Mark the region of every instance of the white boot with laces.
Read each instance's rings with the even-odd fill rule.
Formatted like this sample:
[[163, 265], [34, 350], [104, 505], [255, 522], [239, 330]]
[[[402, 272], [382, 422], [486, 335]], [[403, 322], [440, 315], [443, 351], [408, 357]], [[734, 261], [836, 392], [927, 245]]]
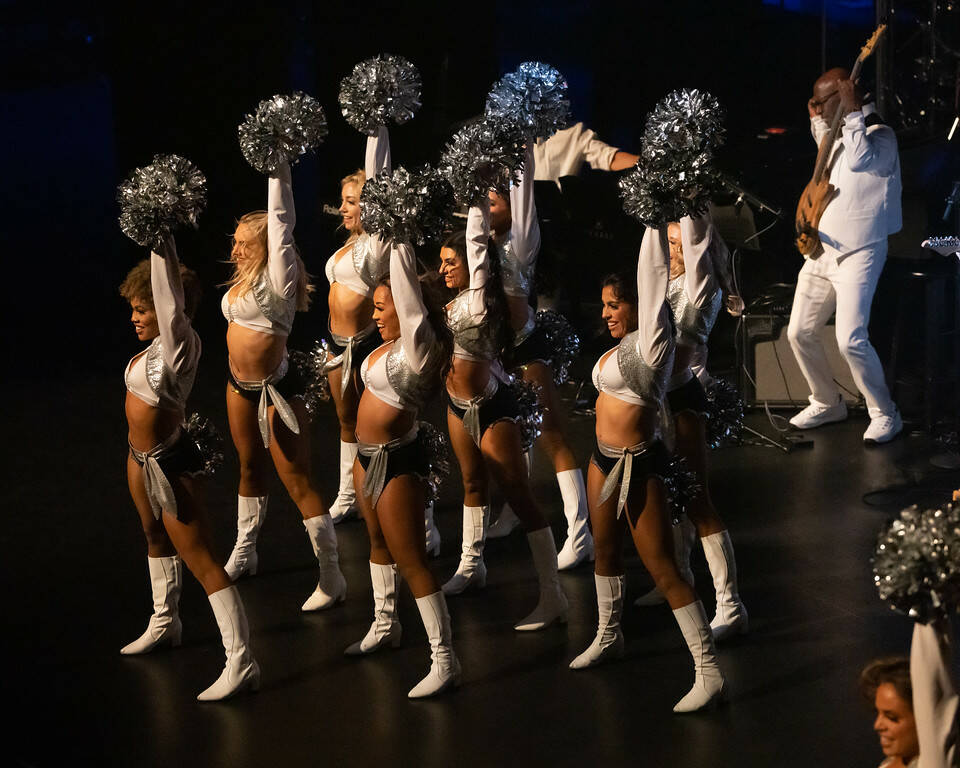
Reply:
[[845, 420], [848, 414], [846, 405], [841, 395], [837, 395], [837, 402], [832, 405], [822, 403], [809, 396], [810, 404], [789, 420], [790, 425], [800, 430], [812, 429], [826, 424]]

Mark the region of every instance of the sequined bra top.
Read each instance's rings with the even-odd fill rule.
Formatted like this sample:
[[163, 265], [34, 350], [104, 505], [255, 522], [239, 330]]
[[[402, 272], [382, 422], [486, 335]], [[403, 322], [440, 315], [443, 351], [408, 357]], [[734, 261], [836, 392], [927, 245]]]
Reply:
[[495, 360], [499, 355], [493, 327], [486, 316], [477, 314], [471, 304], [477, 300], [472, 294], [478, 289], [465, 289], [446, 305], [447, 324], [453, 333], [454, 341], [453, 355], [464, 359], [478, 361], [486, 361]]
[[665, 394], [669, 377], [673, 367], [674, 351], [672, 347], [662, 366], [655, 369], [645, 362], [639, 350], [639, 331], [632, 331], [621, 340], [617, 350], [617, 362], [621, 376], [627, 387], [648, 403], [655, 405], [660, 403]]
[[509, 296], [526, 298], [530, 296], [533, 289], [536, 264], [536, 257], [528, 261], [524, 261], [517, 258], [513, 243], [513, 239], [510, 235], [498, 246], [501, 262], [501, 276], [504, 292]]
[[336, 253], [328, 259], [325, 268], [326, 277], [331, 286], [335, 283], [340, 283], [356, 293], [371, 298], [378, 284], [389, 273], [389, 249], [381, 247], [379, 240], [364, 232], [353, 243], [348, 254], [338, 257]]
[[279, 335], [288, 336], [291, 331], [296, 310], [296, 297], [286, 298], [276, 293], [272, 288], [267, 270], [263, 270], [249, 291], [230, 302], [229, 291], [225, 293], [221, 301], [221, 310], [228, 323], [235, 323], [243, 327], [271, 335]]
[[598, 391], [625, 402], [636, 405], [647, 405], [648, 401], [636, 393], [627, 386], [620, 371], [617, 358], [616, 348], [605, 353], [596, 363], [592, 371], [592, 379], [594, 386]]
[[685, 286], [685, 273], [670, 280], [667, 290], [667, 300], [671, 309], [678, 343], [690, 346], [697, 346], [705, 343], [716, 321], [722, 302], [722, 291], [717, 287], [704, 307], [699, 308], [690, 302]]
[[[185, 407], [187, 399], [192, 389], [196, 373], [196, 362], [183, 368], [177, 375], [165, 363], [161, 339], [158, 335], [151, 343], [144, 352], [132, 358], [125, 369], [124, 380], [128, 391], [149, 405], [166, 410], [182, 411]], [[195, 341], [197, 349], [196, 358], [199, 358], [199, 337]]]
[[361, 378], [366, 389], [380, 400], [400, 410], [408, 411], [416, 414], [424, 406], [439, 384], [440, 361], [431, 360], [423, 372], [419, 373], [409, 364], [402, 343], [394, 342], [391, 349], [377, 358], [371, 366], [370, 360], [376, 352], [366, 358], [361, 367]]

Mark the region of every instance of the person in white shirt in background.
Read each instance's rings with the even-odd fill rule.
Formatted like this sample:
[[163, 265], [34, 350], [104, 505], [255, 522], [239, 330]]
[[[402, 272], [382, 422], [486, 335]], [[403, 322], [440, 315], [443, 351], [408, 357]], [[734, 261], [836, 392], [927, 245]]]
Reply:
[[637, 163], [639, 156], [606, 144], [598, 139], [594, 131], [585, 128], [582, 122], [578, 122], [568, 128], [558, 131], [548, 139], [538, 139], [534, 145], [535, 180], [551, 180], [559, 185], [559, 179], [564, 176], [577, 175], [586, 161], [592, 169], [606, 171], [618, 171], [630, 168]]
[[900, 165], [896, 137], [891, 128], [875, 122], [845, 70], [837, 68], [825, 72], [814, 84], [814, 94], [808, 103], [812, 134], [819, 145], [839, 108], [845, 116], [841, 136], [831, 158], [830, 182], [837, 190], [818, 223], [820, 246], [805, 262], [799, 274], [787, 336], [811, 392], [810, 404], [789, 422], [800, 430], [846, 419], [847, 411], [817, 333], [835, 311], [838, 346], [867, 405], [871, 423], [863, 435], [864, 443], [887, 443], [902, 430], [902, 420], [889, 392], [878, 356], [868, 338], [868, 327], [871, 304], [887, 255], [887, 237], [902, 228]]

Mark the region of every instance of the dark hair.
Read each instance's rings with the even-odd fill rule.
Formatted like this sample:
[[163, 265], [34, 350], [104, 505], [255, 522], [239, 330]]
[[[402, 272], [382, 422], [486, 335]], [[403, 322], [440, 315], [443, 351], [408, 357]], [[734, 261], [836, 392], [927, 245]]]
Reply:
[[[119, 288], [120, 295], [129, 302], [138, 299], [149, 303], [150, 307], [154, 309], [151, 278], [151, 259], [144, 259], [135, 266], [127, 275]], [[200, 281], [195, 271], [181, 264], [180, 269], [181, 280], [184, 296], [184, 310], [189, 319], [193, 318], [199, 305], [202, 294], [202, 289]]]
[[862, 671], [859, 678], [859, 685], [861, 692], [867, 701], [872, 705], [874, 701], [877, 689], [883, 684], [891, 684], [902, 699], [912, 708], [912, 685], [910, 675], [910, 663], [907, 657], [897, 656], [877, 659], [869, 663]]
[[[488, 278], [484, 287], [484, 297], [486, 321], [491, 324], [498, 354], [502, 355], [513, 343], [514, 334], [510, 321], [509, 309], [502, 282], [501, 261], [499, 250], [492, 238], [488, 242]], [[449, 248], [457, 253], [466, 268], [467, 262], [466, 235], [464, 229], [452, 234], [443, 243], [440, 249]]]
[[624, 270], [623, 271], [612, 273], [606, 276], [602, 283], [602, 288], [611, 287], [618, 301], [629, 303], [638, 306], [638, 297], [636, 277], [635, 272]]

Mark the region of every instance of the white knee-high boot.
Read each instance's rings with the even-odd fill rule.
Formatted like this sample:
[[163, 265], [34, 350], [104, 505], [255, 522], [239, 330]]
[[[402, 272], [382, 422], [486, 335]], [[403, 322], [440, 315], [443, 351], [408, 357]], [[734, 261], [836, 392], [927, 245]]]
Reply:
[[340, 477], [338, 494], [329, 511], [334, 523], [338, 523], [352, 516], [356, 515], [359, 509], [357, 505], [353, 474], [353, 467], [358, 451], [358, 444], [354, 442], [347, 442], [340, 440]]
[[732, 542], [727, 529], [700, 539], [712, 577], [716, 593], [716, 613], [711, 625], [715, 639], [720, 640], [738, 633], [746, 633], [748, 628], [748, 618], [747, 611], [738, 593], [736, 564]]
[[389, 644], [393, 648], [399, 647], [401, 639], [402, 629], [398, 616], [397, 606], [400, 578], [396, 563], [387, 565], [369, 562], [374, 600], [374, 619], [365, 637], [351, 645], [344, 651], [345, 655], [354, 656], [372, 653]]
[[582, 669], [596, 665], [606, 661], [622, 657], [624, 652], [624, 639], [620, 624], [623, 604], [624, 576], [607, 577], [595, 575], [598, 609], [598, 629], [594, 640], [590, 646], [570, 663], [570, 669]]
[[326, 609], [345, 599], [346, 591], [346, 583], [338, 563], [337, 539], [333, 521], [329, 514], [323, 514], [303, 521], [314, 552], [318, 560], [319, 570], [318, 582], [315, 590], [302, 605], [302, 611], [312, 611]]
[[[672, 526], [672, 531], [676, 563], [681, 576], [690, 586], [694, 586], [695, 581], [690, 562], [692, 554], [693, 544], [696, 539], [696, 528], [687, 517], [683, 517], [678, 524]], [[666, 601], [660, 590], [655, 587], [634, 601], [635, 607], [648, 607], [658, 605]]]
[[[487, 533], [487, 538], [490, 539], [502, 538], [508, 535], [520, 525], [520, 521], [510, 505], [506, 502], [502, 505], [500, 513], [497, 518], [489, 527]], [[533, 451], [532, 447], [523, 454], [528, 477], [529, 479], [532, 469]]]
[[198, 701], [216, 701], [225, 699], [245, 690], [258, 690], [260, 682], [260, 669], [248, 647], [249, 637], [248, 623], [238, 590], [234, 585], [209, 595], [209, 600], [219, 627], [226, 656], [226, 664], [219, 678], [197, 697]]
[[551, 528], [547, 526], [541, 529], [528, 533], [527, 536], [538, 577], [540, 594], [538, 604], [532, 613], [513, 627], [518, 631], [537, 631], [545, 628], [555, 621], [566, 623], [568, 602], [559, 582], [557, 567], [557, 553]]
[[443, 592], [437, 592], [415, 600], [420, 611], [431, 649], [431, 667], [428, 675], [409, 691], [408, 697], [412, 699], [433, 696], [460, 684], [461, 666], [452, 648], [452, 632], [450, 618]]
[[485, 587], [487, 571], [483, 558], [483, 552], [489, 515], [489, 506], [472, 507], [464, 505], [463, 510], [463, 531], [461, 559], [457, 571], [442, 587], [444, 595], [456, 595], [471, 587], [480, 588]]
[[122, 655], [135, 655], [149, 652], [161, 644], [169, 643], [173, 648], [181, 645], [182, 626], [178, 613], [178, 606], [182, 584], [182, 565], [180, 557], [175, 555], [157, 558], [147, 557], [154, 609], [144, 633], [137, 639], [121, 649]]
[[224, 567], [228, 577], [234, 582], [245, 573], [255, 576], [258, 566], [258, 557], [256, 549], [256, 545], [260, 529], [264, 521], [269, 497], [266, 495], [257, 497], [238, 496], [238, 511], [237, 538], [233, 550]]
[[425, 545], [428, 556], [438, 557], [440, 553], [441, 538], [439, 530], [434, 521], [434, 502], [429, 502], [425, 508]]
[[719, 701], [725, 694], [725, 681], [717, 662], [711, 629], [701, 602], [697, 601], [673, 611], [674, 615], [694, 660], [695, 680], [693, 686], [687, 694], [674, 706], [673, 711], [679, 713], [696, 711]]
[[565, 518], [567, 522], [567, 538], [558, 555], [558, 570], [566, 570], [575, 567], [587, 559], [594, 561], [594, 547], [593, 538], [588, 525], [589, 516], [582, 472], [579, 468], [556, 473], [557, 479], [563, 501]]

